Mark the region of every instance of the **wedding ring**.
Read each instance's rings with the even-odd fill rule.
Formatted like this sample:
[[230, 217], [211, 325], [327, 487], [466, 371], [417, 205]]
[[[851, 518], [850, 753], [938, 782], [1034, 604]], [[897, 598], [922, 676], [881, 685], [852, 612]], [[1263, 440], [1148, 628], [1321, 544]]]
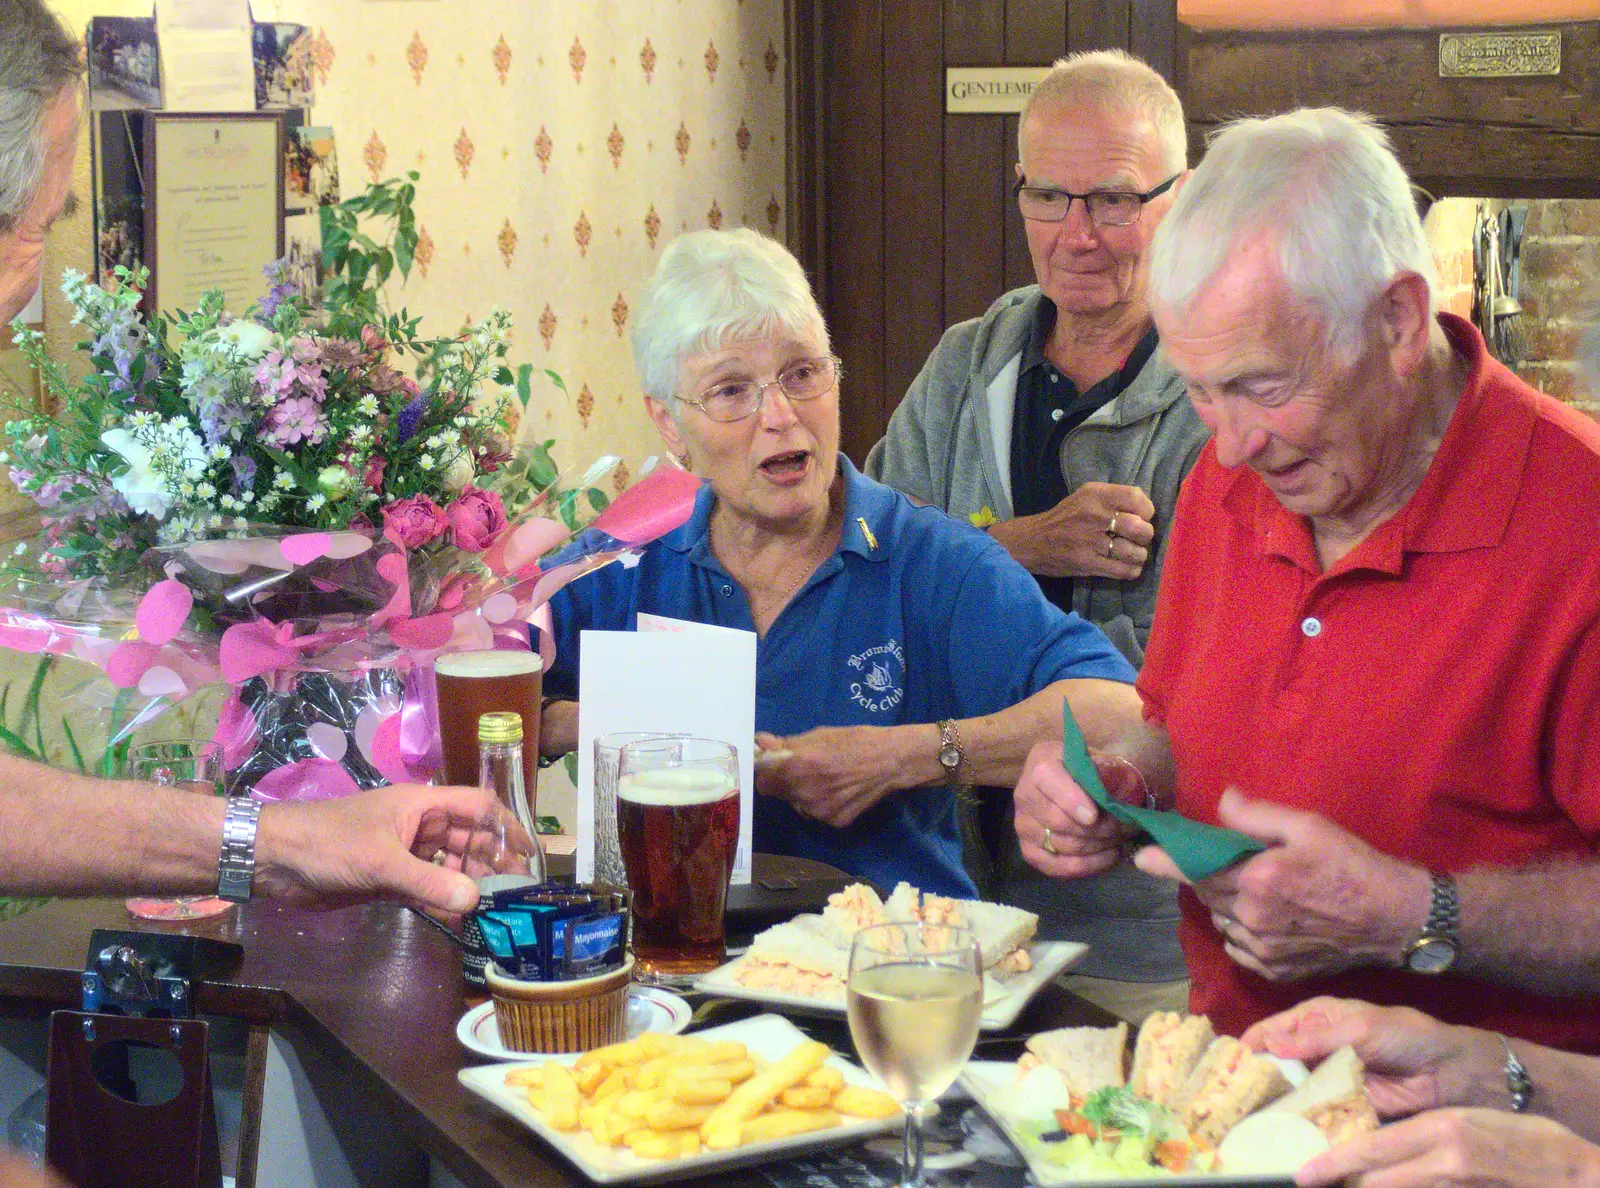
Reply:
[[1105, 531], [1105, 535], [1113, 537], [1117, 535], [1117, 519], [1118, 513], [1113, 513], [1108, 526]]
[[1107, 557], [1114, 560], [1114, 551], [1115, 537], [1107, 537]]
[[1042, 849], [1046, 853], [1055, 857], [1058, 853], [1053, 844], [1052, 835], [1052, 829], [1048, 826], [1043, 826], [1043, 834]]

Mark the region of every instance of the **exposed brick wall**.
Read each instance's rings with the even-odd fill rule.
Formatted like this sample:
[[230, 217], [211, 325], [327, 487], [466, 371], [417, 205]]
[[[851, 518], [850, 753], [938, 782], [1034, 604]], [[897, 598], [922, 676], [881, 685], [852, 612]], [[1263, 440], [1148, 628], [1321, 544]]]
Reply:
[[1530, 357], [1517, 371], [1523, 378], [1553, 396], [1600, 417], [1600, 390], [1596, 389], [1593, 374], [1581, 361], [1595, 349], [1600, 286], [1600, 200], [1550, 200], [1531, 202], [1522, 251], [1522, 300]]
[[[1586, 368], [1582, 362], [1600, 349], [1600, 200], [1530, 200], [1521, 253], [1521, 299], [1528, 356], [1515, 368], [1521, 377], [1544, 392], [1600, 417], [1600, 393], [1593, 374], [1600, 369], [1600, 358]], [[1439, 308], [1471, 318], [1473, 271], [1472, 233], [1480, 200], [1449, 197], [1434, 204], [1424, 222], [1440, 276]], [[1507, 203], [1492, 200], [1487, 204], [1496, 212]]]

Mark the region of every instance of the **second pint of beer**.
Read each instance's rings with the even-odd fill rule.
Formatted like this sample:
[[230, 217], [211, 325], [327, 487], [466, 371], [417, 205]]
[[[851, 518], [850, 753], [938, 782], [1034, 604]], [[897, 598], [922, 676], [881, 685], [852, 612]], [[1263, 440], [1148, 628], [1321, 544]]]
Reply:
[[483, 713], [516, 712], [522, 719], [524, 773], [538, 772], [542, 658], [535, 652], [485, 649], [441, 655], [434, 664], [445, 780], [452, 785], [477, 786], [479, 777], [478, 725]]
[[[623, 861], [633, 898], [633, 946], [637, 969], [646, 977], [677, 978], [707, 972], [725, 960], [724, 917], [728, 885], [738, 841], [740, 816], [736, 760], [706, 768], [692, 764], [629, 770], [628, 753], [638, 743], [624, 749], [617, 793], [618, 832]], [[674, 740], [679, 747], [690, 747], [702, 740]]]

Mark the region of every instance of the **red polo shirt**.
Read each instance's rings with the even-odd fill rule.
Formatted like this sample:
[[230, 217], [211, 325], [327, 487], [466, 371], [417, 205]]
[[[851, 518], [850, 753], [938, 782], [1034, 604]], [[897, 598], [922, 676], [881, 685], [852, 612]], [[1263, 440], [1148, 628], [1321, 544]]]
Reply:
[[[1223, 469], [1208, 442], [1183, 489], [1173, 524], [1154, 625], [1139, 686], [1147, 717], [1169, 730], [1177, 765], [1179, 809], [1211, 823], [1224, 788], [1320, 814], [1386, 852], [1445, 873], [1483, 864], [1516, 865], [1560, 855], [1594, 856], [1600, 815], [1600, 425], [1532, 389], [1487, 354], [1478, 331], [1462, 319], [1440, 315], [1451, 345], [1471, 363], [1466, 389], [1425, 479], [1403, 509], [1326, 572], [1318, 562], [1308, 521], [1285, 510], [1249, 468]], [[1232, 963], [1198, 898], [1184, 889], [1180, 935], [1193, 984], [1192, 1007], [1230, 1034], [1316, 993], [1411, 1005], [1447, 1020], [1484, 1027], [1573, 1050], [1600, 1053], [1600, 999], [1544, 999], [1457, 974], [1432, 977], [1375, 968], [1285, 984], [1272, 983]]]

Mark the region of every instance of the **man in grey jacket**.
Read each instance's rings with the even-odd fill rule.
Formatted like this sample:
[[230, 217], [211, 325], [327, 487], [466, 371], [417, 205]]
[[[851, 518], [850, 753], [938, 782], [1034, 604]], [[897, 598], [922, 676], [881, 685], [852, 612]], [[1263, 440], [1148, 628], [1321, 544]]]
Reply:
[[[895, 413], [865, 467], [873, 477], [988, 530], [1038, 581], [1049, 599], [1099, 624], [1136, 666], [1152, 623], [1166, 535], [1181, 483], [1207, 436], [1176, 374], [1163, 357], [1146, 303], [1147, 249], [1187, 163], [1182, 105], [1169, 85], [1149, 66], [1118, 50], [1063, 58], [1033, 92], [1020, 120], [1016, 191], [1039, 284], [1006, 293], [983, 316], [948, 330]], [[1110, 984], [1077, 986], [1113, 1009], [1136, 1017], [1157, 1006], [1183, 1003], [1183, 968], [1175, 937], [1176, 907], [1172, 892], [1126, 865], [1078, 884], [1054, 882], [1022, 863], [1006, 805], [991, 795], [982, 830], [999, 867], [997, 897], [1041, 913], [1043, 934], [1089, 941], [1093, 949], [1081, 969]]]

